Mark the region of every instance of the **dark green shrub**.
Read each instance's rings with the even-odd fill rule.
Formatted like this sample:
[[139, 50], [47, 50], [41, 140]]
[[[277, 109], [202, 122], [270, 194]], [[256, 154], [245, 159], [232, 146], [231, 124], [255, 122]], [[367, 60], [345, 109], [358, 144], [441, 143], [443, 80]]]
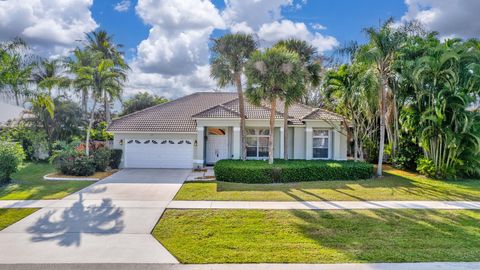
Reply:
[[275, 160], [274, 165], [269, 165], [267, 161], [250, 160], [246, 161], [236, 160], [221, 160], [215, 164], [214, 170], [217, 181], [252, 183], [294, 182], [309, 181], [346, 180], [351, 180], [368, 179], [373, 177], [373, 165], [368, 163], [348, 161], [343, 161], [291, 160], [287, 161], [281, 160]]
[[110, 164], [109, 164], [112, 169], [118, 169], [121, 162], [122, 154], [123, 151], [120, 149], [112, 149], [111, 151]]
[[11, 180], [10, 176], [17, 171], [19, 166], [25, 158], [25, 155], [22, 147], [17, 143], [12, 142], [0, 141], [0, 183], [7, 183]]
[[80, 154], [73, 156], [68, 156], [60, 157], [56, 160], [55, 164], [57, 168], [61, 172], [66, 175], [83, 176], [89, 176], [95, 174], [95, 164], [93, 158], [82, 154]]
[[93, 152], [93, 158], [95, 165], [95, 169], [98, 171], [105, 171], [109, 165], [110, 163], [111, 154], [111, 150], [107, 148], [100, 148], [94, 151]]

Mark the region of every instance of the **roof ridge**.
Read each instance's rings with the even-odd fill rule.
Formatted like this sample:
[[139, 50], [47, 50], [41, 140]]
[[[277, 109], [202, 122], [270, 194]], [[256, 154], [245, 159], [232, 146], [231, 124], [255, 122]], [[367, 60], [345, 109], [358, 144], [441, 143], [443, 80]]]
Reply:
[[[112, 122], [115, 121], [123, 119], [128, 117], [133, 116], [139, 113], [146, 111], [162, 106], [166, 105], [170, 105], [174, 102], [185, 99], [185, 98], [200, 94], [202, 92], [194, 92], [194, 93], [172, 100], [159, 104], [154, 105], [138, 111], [133, 112], [129, 114], [118, 117], [114, 119], [112, 119]], [[110, 122], [109, 125], [111, 124]]]
[[[220, 104], [221, 105], [217, 105], [229, 111], [233, 112], [233, 113], [238, 115], [239, 117], [240, 115], [240, 113], [235, 110], [225, 106], [226, 105]], [[245, 114], [245, 118], [247, 118], [246, 116]]]
[[313, 110], [300, 118], [302, 120], [316, 112], [320, 110], [320, 108], [313, 108]]
[[[238, 95], [237, 97], [230, 100], [226, 102], [221, 104], [217, 104], [207, 108], [207, 109], [201, 111], [190, 116], [192, 117], [198, 115], [214, 108], [220, 105], [222, 105], [226, 103], [230, 102], [236, 99], [238, 99]], [[231, 93], [229, 92], [223, 92], [226, 93]], [[219, 92], [215, 92], [213, 93], [217, 93]], [[209, 92], [207, 93], [212, 93], [210, 92]], [[198, 91], [197, 93], [199, 93]]]

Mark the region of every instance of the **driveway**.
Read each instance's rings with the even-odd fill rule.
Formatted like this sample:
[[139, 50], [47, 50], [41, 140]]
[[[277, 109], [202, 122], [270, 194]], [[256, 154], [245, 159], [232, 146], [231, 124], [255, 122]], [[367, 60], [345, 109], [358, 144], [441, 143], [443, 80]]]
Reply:
[[149, 234], [162, 214], [166, 206], [173, 198], [190, 172], [189, 170], [164, 169], [125, 169], [80, 191], [37, 211], [33, 214], [7, 228], [0, 232], [0, 263], [179, 263], [156, 239]]

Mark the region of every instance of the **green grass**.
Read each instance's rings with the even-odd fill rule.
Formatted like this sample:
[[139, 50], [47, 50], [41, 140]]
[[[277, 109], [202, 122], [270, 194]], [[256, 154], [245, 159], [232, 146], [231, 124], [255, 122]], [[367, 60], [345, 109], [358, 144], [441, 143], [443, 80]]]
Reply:
[[91, 181], [51, 181], [43, 180], [44, 175], [55, 171], [54, 167], [50, 164], [46, 163], [26, 163], [20, 170], [20, 171], [12, 175], [13, 180], [10, 184], [4, 185], [0, 185], [0, 200], [10, 200], [59, 199], [79, 190], [91, 184]]
[[334, 263], [361, 262], [416, 262], [439, 261], [477, 261], [480, 256], [480, 210], [363, 210], [349, 211], [345, 210], [327, 211], [301, 210], [296, 211], [284, 210], [170, 210], [166, 211], [153, 232], [154, 237], [158, 240], [182, 263]]
[[327, 181], [305, 182], [282, 184], [250, 184], [219, 182], [186, 182], [177, 194], [174, 200], [218, 200], [255, 201], [295, 201], [348, 200], [436, 200], [480, 200], [480, 180], [445, 181], [429, 179], [420, 175], [390, 168], [386, 168], [388, 173], [383, 178], [365, 180], [349, 181]]
[[33, 209], [29, 208], [31, 209], [0, 209], [0, 230], [2, 230], [12, 224], [20, 220], [36, 211], [38, 209]]

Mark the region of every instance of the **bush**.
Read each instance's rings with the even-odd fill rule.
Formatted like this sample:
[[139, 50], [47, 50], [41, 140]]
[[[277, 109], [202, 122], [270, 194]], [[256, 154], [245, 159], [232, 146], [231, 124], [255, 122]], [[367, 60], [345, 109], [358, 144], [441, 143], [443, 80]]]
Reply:
[[247, 183], [262, 183], [314, 181], [343, 180], [351, 180], [368, 179], [373, 177], [373, 165], [368, 163], [348, 161], [323, 161], [291, 160], [287, 161], [281, 160], [275, 160], [274, 165], [269, 165], [267, 161], [250, 160], [246, 161], [236, 160], [221, 160], [215, 164], [214, 168], [215, 176], [218, 181]]
[[432, 160], [424, 157], [420, 158], [419, 158], [417, 162], [417, 171], [421, 173], [430, 177], [435, 177], [436, 175], [436, 171], [434, 163]]
[[107, 148], [100, 148], [94, 151], [93, 152], [93, 158], [95, 165], [95, 169], [98, 171], [105, 171], [109, 165], [110, 163], [111, 154], [111, 150]]
[[60, 141], [54, 144], [54, 150], [52, 155], [51, 160], [59, 171], [66, 175], [83, 176], [87, 176], [91, 175], [95, 173], [95, 164], [93, 156], [86, 156], [83, 151], [78, 151], [77, 149], [81, 142], [73, 142], [68, 144]]
[[110, 162], [109, 166], [113, 169], [118, 169], [121, 162], [122, 154], [122, 150], [120, 149], [112, 149], [111, 152]]
[[0, 183], [7, 183], [11, 180], [10, 176], [17, 171], [19, 166], [22, 162], [25, 157], [25, 154], [22, 147], [17, 143], [12, 142], [0, 141]]

